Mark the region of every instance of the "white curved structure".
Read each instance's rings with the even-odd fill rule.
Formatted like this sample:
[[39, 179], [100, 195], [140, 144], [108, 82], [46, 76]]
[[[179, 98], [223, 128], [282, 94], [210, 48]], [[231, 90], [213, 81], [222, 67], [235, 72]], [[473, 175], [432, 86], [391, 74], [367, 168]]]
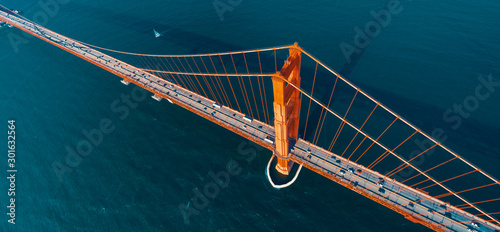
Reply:
[[279, 185], [275, 184], [272, 180], [270, 176], [270, 168], [272, 161], [275, 156], [274, 154], [273, 154], [268, 163], [265, 171], [269, 181], [273, 187], [278, 189], [285, 188], [289, 186], [295, 182], [302, 168], [302, 165], [300, 165], [295, 175], [292, 180], [285, 184]]

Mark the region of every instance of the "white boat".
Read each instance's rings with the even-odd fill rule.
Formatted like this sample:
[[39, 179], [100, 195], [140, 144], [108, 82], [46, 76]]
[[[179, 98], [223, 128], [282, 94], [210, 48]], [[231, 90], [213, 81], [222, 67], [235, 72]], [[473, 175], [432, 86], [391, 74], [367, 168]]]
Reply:
[[158, 32], [154, 29], [153, 30], [156, 38], [157, 38], [161, 36], [162, 36], [162, 34]]
[[158, 101], [161, 101], [161, 97], [156, 95], [153, 95], [152, 98]]

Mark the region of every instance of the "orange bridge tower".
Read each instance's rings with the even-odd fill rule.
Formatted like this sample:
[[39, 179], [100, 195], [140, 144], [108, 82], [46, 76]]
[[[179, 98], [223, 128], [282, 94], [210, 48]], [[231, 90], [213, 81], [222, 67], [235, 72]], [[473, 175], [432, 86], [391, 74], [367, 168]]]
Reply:
[[299, 91], [301, 79], [300, 77], [301, 57], [302, 51], [296, 42], [293, 47], [289, 49], [289, 56], [281, 70], [275, 74], [272, 79], [273, 85], [274, 101], [273, 105], [274, 109], [274, 123], [276, 135], [275, 139], [276, 145], [276, 149], [274, 152], [277, 157], [277, 163], [276, 167], [277, 171], [284, 175], [288, 175], [294, 162], [290, 160], [290, 143], [296, 141], [298, 136], [300, 109], [300, 91]]

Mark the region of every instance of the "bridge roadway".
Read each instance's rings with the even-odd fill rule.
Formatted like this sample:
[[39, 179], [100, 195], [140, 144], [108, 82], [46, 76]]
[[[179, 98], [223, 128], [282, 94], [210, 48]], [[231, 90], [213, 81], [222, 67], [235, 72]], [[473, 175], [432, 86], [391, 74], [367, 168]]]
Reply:
[[[419, 222], [423, 221], [435, 226], [434, 230], [443, 231], [489, 231], [496, 232], [500, 231], [499, 227], [494, 225], [446, 203], [440, 200], [431, 197], [425, 193], [418, 191], [390, 178], [387, 178], [383, 175], [346, 159], [301, 139], [299, 139], [296, 143], [292, 150], [292, 158], [295, 162], [328, 178], [352, 190], [400, 213], [404, 215], [408, 219], [415, 222]], [[478, 221], [479, 227], [471, 225], [473, 221]], [[442, 223], [439, 227], [436, 226]]]
[[[424, 193], [411, 188], [392, 179], [387, 179], [381, 174], [366, 168], [303, 140], [299, 139], [291, 150], [291, 159], [300, 164], [340, 184], [404, 215], [408, 219], [425, 225], [435, 230], [442, 231], [481, 231], [490, 232], [500, 231], [500, 228], [479, 218], [431, 197]], [[76, 41], [18, 17], [11, 12], [0, 9], [0, 20], [10, 24], [98, 66], [123, 78], [125, 83], [133, 83], [151, 92], [160, 99], [164, 98], [238, 134], [274, 152], [274, 127], [254, 119], [249, 120], [241, 113], [225, 106], [219, 106], [213, 101], [190, 91], [173, 83], [95, 50]], [[479, 220], [480, 227], [474, 226], [469, 222]], [[417, 203], [409, 203], [425, 199], [428, 199]], [[383, 186], [378, 184], [383, 178]], [[435, 226], [441, 223], [445, 225]]]

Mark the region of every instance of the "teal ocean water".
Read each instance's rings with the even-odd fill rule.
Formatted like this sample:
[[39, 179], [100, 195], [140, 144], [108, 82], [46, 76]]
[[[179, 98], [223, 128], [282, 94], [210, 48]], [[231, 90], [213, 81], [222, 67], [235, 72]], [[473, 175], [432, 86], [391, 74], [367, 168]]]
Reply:
[[[16, 45], [11, 44], [9, 33], [22, 34], [18, 29], [3, 27], [0, 31], [0, 127], [6, 133], [8, 119], [16, 119], [17, 166], [16, 191], [16, 225], [7, 224], [8, 181], [4, 178], [0, 181], [1, 231], [427, 231], [425, 227], [406, 220], [402, 216], [308, 170], [303, 170], [296, 183], [280, 191], [271, 188], [263, 171], [271, 153], [220, 127], [179, 107], [163, 102], [159, 103], [148, 97], [135, 102], [126, 113], [117, 114], [110, 108], [123, 95], [140, 94], [131, 86], [123, 86], [115, 76], [38, 39], [29, 38]], [[40, 1], [59, 3], [46, 9], [34, 0], [1, 0], [0, 5], [20, 10], [27, 18], [44, 21], [47, 28], [77, 40], [112, 49], [143, 53], [168, 54], [185, 54], [240, 50], [298, 43], [325, 63], [424, 130], [430, 132], [435, 128], [442, 128], [448, 137], [445, 144], [493, 176], [500, 177], [500, 106], [500, 88], [494, 85], [490, 95], [470, 111], [458, 127], [443, 118], [444, 112], [475, 94], [479, 76], [490, 77], [494, 83], [500, 82], [500, 1], [464, 1], [400, 0], [398, 10], [373, 38], [363, 44], [363, 49], [346, 60], [345, 43], [355, 46], [356, 28], [363, 28], [374, 19], [372, 14], [388, 8], [389, 0], [279, 1], [243, 0], [239, 1], [163, 0], [134, 1], [128, 0], [78, 0]], [[111, 121], [113, 130], [85, 157], [59, 179], [52, 167], [53, 162], [65, 162], [68, 151], [87, 138], [83, 132], [99, 128], [102, 119]], [[231, 160], [237, 161], [242, 173], [231, 177], [227, 188], [221, 188], [216, 198], [186, 220], [181, 209], [193, 204], [197, 189], [203, 189], [212, 179], [209, 174], [223, 171]], [[0, 160], [2, 176], [6, 175], [7, 147], [2, 145]], [[231, 9], [219, 15], [213, 3], [225, 3]], [[160, 39], [154, 38], [152, 28], [165, 33]], [[7, 133], [0, 135], [0, 144], [7, 144]]]

